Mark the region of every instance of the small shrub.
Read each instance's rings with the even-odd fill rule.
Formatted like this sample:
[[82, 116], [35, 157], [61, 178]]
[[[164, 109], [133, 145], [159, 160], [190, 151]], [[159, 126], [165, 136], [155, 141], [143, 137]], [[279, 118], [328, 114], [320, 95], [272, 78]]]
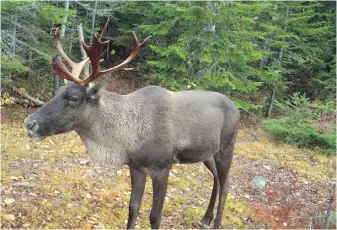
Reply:
[[268, 131], [268, 133], [272, 136], [277, 140], [284, 141], [291, 144], [295, 145], [299, 147], [307, 147], [311, 148], [318, 147], [324, 150], [323, 153], [334, 153], [336, 146], [335, 135], [336, 137], [336, 132], [328, 134], [323, 134], [318, 132], [311, 123], [307, 122], [295, 122], [288, 117], [282, 117], [284, 118], [277, 119], [265, 120], [262, 122]]
[[331, 154], [335, 154], [336, 144], [336, 131], [335, 129], [330, 132], [320, 132], [318, 128], [313, 125], [313, 119], [316, 119], [322, 111], [329, 109], [329, 113], [333, 105], [327, 103], [324, 109], [322, 106], [318, 112], [311, 109], [311, 104], [308, 98], [295, 92], [290, 99], [283, 104], [279, 103], [275, 104], [284, 111], [288, 115], [279, 119], [274, 119], [264, 120], [262, 123], [265, 127], [270, 135], [274, 137], [277, 140], [282, 141], [301, 147], [316, 148], [320, 148], [322, 153]]

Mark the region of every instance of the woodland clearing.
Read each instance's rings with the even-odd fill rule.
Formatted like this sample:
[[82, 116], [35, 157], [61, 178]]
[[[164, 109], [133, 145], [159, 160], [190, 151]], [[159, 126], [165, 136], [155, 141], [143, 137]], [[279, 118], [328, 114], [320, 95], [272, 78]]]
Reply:
[[[87, 228], [125, 228], [127, 219], [128, 205], [131, 190], [130, 185], [130, 175], [126, 166], [120, 167], [102, 168], [91, 162], [79, 137], [73, 132], [46, 138], [43, 142], [35, 142], [28, 137], [23, 123], [24, 117], [34, 110], [14, 107], [3, 108], [1, 135], [2, 142], [1, 149], [1, 228]], [[330, 222], [334, 221], [331, 214], [335, 214], [335, 183], [336, 163], [335, 156], [322, 155], [317, 151], [274, 142], [260, 127], [241, 126], [235, 149], [235, 155], [231, 170], [231, 179], [230, 192], [225, 210], [222, 227], [229, 228], [325, 228], [326, 224], [324, 216], [328, 216], [329, 226], [335, 228]], [[163, 212], [162, 228], [196, 228], [195, 223], [200, 220], [206, 210], [212, 189], [212, 174], [201, 164], [175, 165], [170, 172], [169, 185]], [[152, 199], [152, 187], [148, 178], [136, 228], [149, 228], [148, 216], [150, 212]], [[248, 184], [256, 176], [262, 177], [268, 182], [263, 190], [256, 189]]]

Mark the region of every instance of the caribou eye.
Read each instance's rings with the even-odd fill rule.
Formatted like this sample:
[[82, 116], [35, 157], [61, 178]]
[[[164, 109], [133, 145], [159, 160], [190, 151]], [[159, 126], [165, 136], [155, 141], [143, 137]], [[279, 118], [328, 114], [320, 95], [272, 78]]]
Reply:
[[70, 101], [71, 100], [73, 102], [77, 102], [79, 99], [76, 97], [71, 97]]
[[69, 101], [69, 105], [73, 106], [77, 106], [80, 102], [80, 98], [75, 96], [73, 96], [68, 99]]

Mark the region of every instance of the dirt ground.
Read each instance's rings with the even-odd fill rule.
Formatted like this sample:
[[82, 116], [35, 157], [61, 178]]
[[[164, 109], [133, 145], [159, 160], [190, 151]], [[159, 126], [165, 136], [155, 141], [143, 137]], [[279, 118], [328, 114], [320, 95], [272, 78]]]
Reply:
[[[42, 142], [35, 142], [28, 137], [23, 125], [23, 118], [34, 110], [13, 107], [3, 108], [1, 134], [1, 228], [84, 228], [89, 229], [93, 228], [108, 229], [125, 228], [128, 210], [128, 202], [130, 195], [130, 177], [127, 167], [102, 168], [90, 161], [79, 138], [74, 132], [47, 138]], [[302, 228], [336, 228], [334, 217], [336, 213], [335, 191], [336, 163], [335, 156], [325, 156], [314, 150], [297, 148], [283, 143], [275, 143], [260, 127], [248, 127], [242, 126], [238, 136], [231, 173], [230, 193], [228, 198], [222, 225], [223, 228], [285, 228], [289, 229]], [[201, 163], [191, 165], [174, 165], [170, 174], [168, 191], [166, 195], [161, 228], [169, 229], [196, 228], [206, 209], [212, 190], [212, 175]], [[150, 228], [149, 217], [152, 199], [151, 183], [148, 179], [136, 228]], [[257, 189], [248, 183], [256, 177], [263, 177], [267, 183], [265, 188]]]

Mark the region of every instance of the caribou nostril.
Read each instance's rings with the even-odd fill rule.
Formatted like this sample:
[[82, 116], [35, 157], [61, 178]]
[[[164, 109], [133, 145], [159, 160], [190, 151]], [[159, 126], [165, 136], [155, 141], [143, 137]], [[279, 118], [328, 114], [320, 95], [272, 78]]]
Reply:
[[36, 131], [38, 129], [38, 125], [36, 120], [31, 121], [33, 122], [28, 123], [28, 129], [32, 131]]

